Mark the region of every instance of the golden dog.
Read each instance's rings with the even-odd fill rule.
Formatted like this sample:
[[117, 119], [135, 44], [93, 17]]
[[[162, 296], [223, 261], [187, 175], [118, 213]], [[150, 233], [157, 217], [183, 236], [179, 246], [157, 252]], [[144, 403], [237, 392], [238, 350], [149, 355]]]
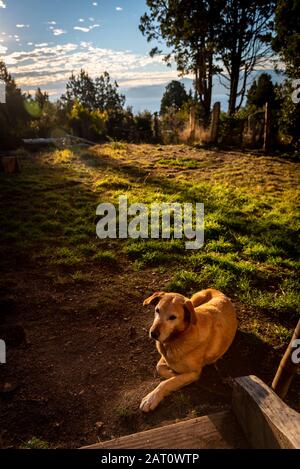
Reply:
[[156, 292], [144, 301], [144, 305], [155, 304], [155, 318], [150, 330], [150, 337], [156, 340], [156, 345], [161, 357], [157, 365], [157, 373], [166, 380], [162, 382], [142, 400], [140, 407], [142, 411], [147, 412], [154, 410], [163, 399], [172, 392], [192, 383], [198, 379], [204, 366], [214, 363], [225, 354], [233, 341], [237, 328], [237, 321], [234, 307], [230, 300], [222, 293], [212, 288], [195, 293], [190, 300], [182, 295], [176, 293]]

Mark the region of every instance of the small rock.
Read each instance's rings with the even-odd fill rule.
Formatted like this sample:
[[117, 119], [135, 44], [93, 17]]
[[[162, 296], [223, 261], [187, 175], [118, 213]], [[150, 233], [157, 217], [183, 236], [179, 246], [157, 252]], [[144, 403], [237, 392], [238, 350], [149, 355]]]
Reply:
[[95, 425], [97, 429], [99, 429], [103, 428], [104, 424], [103, 422], [99, 421], [95, 423]]

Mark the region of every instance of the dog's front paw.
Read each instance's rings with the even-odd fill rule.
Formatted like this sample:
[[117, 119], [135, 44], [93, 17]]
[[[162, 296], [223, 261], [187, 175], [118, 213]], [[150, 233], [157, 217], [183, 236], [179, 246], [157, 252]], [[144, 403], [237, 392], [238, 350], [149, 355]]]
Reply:
[[155, 409], [158, 405], [162, 399], [159, 395], [157, 391], [153, 390], [155, 391], [150, 392], [145, 398], [144, 397], [140, 405], [140, 410], [142, 410], [144, 412], [149, 412]]

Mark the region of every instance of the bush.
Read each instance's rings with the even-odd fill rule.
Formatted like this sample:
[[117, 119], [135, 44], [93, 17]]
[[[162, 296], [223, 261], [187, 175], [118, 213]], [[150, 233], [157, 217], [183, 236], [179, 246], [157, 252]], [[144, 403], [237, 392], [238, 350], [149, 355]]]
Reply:
[[71, 110], [69, 120], [69, 124], [71, 128], [79, 137], [91, 140], [96, 140], [98, 141], [104, 138], [106, 131], [107, 113], [99, 110], [91, 110], [85, 107], [81, 103], [75, 102]]
[[246, 116], [243, 112], [238, 112], [233, 115], [229, 116], [229, 115], [225, 113], [221, 113], [220, 119], [219, 138], [220, 143], [227, 145], [241, 145], [243, 138], [244, 127]]

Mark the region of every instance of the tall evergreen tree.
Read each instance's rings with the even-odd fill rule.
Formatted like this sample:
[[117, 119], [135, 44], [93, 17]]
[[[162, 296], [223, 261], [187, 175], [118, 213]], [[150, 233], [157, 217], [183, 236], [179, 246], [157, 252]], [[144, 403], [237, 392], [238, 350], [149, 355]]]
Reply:
[[184, 103], [188, 102], [189, 98], [185, 88], [184, 84], [178, 81], [174, 80], [167, 85], [163, 96], [161, 102], [161, 106], [160, 113], [163, 114], [171, 107], [175, 108], [180, 109]]
[[247, 104], [255, 106], [259, 108], [263, 107], [267, 101], [273, 108], [275, 103], [276, 99], [275, 85], [273, 84], [271, 75], [266, 73], [262, 73], [259, 77], [257, 81], [255, 79], [249, 90], [247, 96]]
[[121, 110], [125, 102], [125, 97], [118, 92], [118, 85], [116, 82], [112, 83], [109, 74], [106, 72], [102, 75], [94, 80], [83, 70], [81, 70], [78, 76], [72, 74], [67, 84], [67, 93], [61, 97], [62, 101], [67, 103], [67, 105], [71, 106], [76, 102], [90, 110], [111, 111], [116, 111]]

